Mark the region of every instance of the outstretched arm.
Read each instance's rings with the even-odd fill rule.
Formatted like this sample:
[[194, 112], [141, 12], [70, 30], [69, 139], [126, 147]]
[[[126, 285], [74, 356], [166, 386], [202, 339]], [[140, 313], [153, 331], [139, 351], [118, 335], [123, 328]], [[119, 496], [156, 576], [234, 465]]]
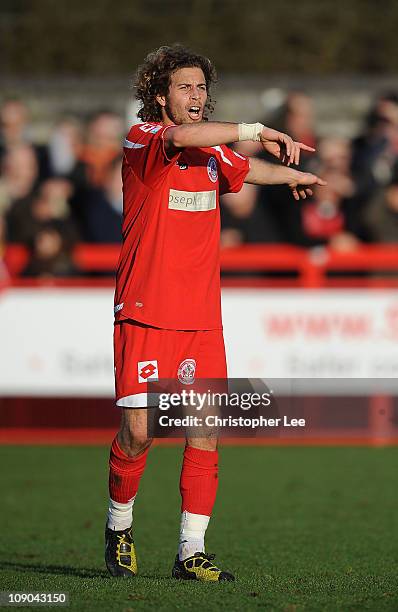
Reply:
[[166, 152], [168, 147], [170, 148], [181, 149], [187, 147], [203, 147], [203, 148], [236, 142], [239, 140], [238, 129], [238, 124], [222, 122], [202, 122], [195, 124], [184, 124], [170, 127], [165, 133], [165, 140]]
[[324, 186], [327, 183], [314, 174], [301, 172], [292, 168], [280, 165], [273, 164], [254, 158], [250, 158], [250, 169], [245, 179], [246, 183], [262, 185], [287, 184], [291, 190], [296, 200], [303, 199], [312, 195], [312, 191], [311, 186], [316, 185]]
[[313, 153], [314, 149], [302, 143], [294, 142], [290, 136], [267, 127], [259, 123], [254, 124], [213, 122], [203, 122], [196, 124], [185, 124], [173, 126], [166, 130], [164, 138], [166, 153], [170, 158], [178, 151], [186, 147], [209, 147], [246, 140], [260, 141], [265, 150], [287, 164], [293, 163], [298, 164], [300, 159], [300, 151], [305, 150]]

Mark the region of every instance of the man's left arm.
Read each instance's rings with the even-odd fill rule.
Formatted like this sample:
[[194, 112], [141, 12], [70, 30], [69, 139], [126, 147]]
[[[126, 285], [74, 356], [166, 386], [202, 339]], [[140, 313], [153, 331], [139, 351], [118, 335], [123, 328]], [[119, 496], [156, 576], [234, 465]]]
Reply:
[[301, 172], [290, 167], [274, 164], [255, 158], [250, 158], [250, 168], [243, 182], [259, 185], [272, 185], [285, 184], [289, 186], [295, 199], [300, 200], [312, 195], [312, 186], [316, 185], [325, 186], [326, 182], [314, 174], [310, 173]]

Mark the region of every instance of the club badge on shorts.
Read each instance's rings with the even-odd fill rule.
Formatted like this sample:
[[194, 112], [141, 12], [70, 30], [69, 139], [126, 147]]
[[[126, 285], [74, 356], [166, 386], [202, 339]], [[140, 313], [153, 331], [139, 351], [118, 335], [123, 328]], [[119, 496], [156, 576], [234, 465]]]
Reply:
[[193, 384], [195, 380], [196, 362], [194, 359], [184, 359], [180, 364], [178, 368], [178, 379], [180, 383], [188, 385]]

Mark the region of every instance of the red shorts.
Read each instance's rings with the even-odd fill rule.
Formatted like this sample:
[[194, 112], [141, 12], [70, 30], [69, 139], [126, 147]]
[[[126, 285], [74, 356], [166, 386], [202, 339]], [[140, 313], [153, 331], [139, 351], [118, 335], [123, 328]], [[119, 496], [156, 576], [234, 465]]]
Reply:
[[164, 379], [177, 379], [183, 384], [190, 384], [196, 379], [227, 379], [227, 370], [223, 334], [222, 330], [179, 331], [154, 328], [131, 320], [121, 320], [114, 325], [114, 348], [116, 404], [122, 407], [148, 407], [147, 394], [148, 382]]

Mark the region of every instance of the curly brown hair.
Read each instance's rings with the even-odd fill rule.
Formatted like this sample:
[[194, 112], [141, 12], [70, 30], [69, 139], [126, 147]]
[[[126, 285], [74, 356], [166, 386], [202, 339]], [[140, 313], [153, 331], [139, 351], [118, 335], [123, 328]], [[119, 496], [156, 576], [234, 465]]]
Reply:
[[178, 43], [171, 46], [163, 46], [147, 55], [143, 64], [137, 69], [135, 83], [136, 97], [142, 104], [137, 116], [145, 122], [157, 122], [162, 120], [161, 108], [156, 99], [156, 95], [167, 95], [169, 89], [171, 76], [176, 70], [187, 67], [197, 67], [202, 69], [205, 77], [208, 95], [207, 101], [205, 106], [203, 119], [207, 121], [207, 115], [214, 110], [214, 102], [210, 95], [210, 89], [217, 79], [215, 68], [207, 57], [196, 54]]

